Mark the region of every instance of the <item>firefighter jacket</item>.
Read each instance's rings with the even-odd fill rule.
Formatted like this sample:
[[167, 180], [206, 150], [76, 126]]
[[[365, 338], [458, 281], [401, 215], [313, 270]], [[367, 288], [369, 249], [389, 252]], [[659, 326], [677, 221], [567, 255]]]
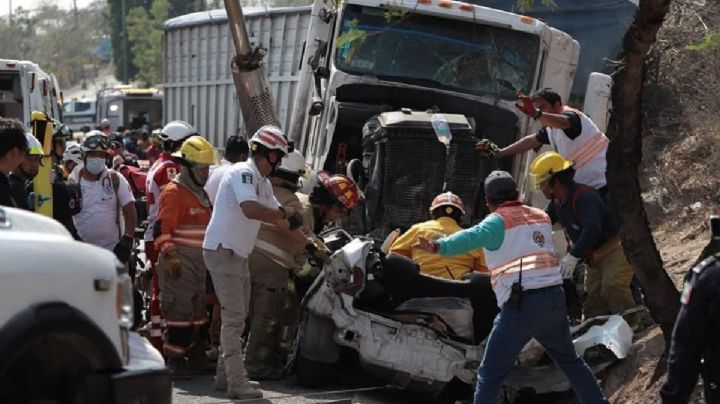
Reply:
[[160, 196], [156, 226], [158, 235], [155, 239], [155, 244], [158, 252], [162, 255], [174, 249], [176, 244], [196, 248], [201, 248], [205, 235], [206, 229], [211, 217], [211, 204], [201, 187], [193, 192], [192, 188], [196, 188], [186, 174], [184, 166], [181, 174], [165, 186]]
[[482, 249], [476, 249], [461, 255], [445, 257], [430, 253], [417, 249], [410, 248], [421, 237], [431, 240], [451, 235], [462, 230], [455, 220], [445, 216], [437, 219], [415, 224], [397, 239], [391, 246], [389, 251], [403, 255], [411, 259], [418, 264], [422, 273], [442, 278], [453, 279], [459, 279], [464, 275], [472, 271], [488, 272], [485, 262], [485, 257]]
[[[301, 241], [289, 238], [285, 233], [281, 233], [275, 224], [262, 223], [255, 245], [255, 250], [287, 269], [296, 270], [300, 269], [304, 262], [303, 252], [309, 241]], [[296, 192], [298, 187], [272, 176], [270, 180], [273, 186], [273, 192], [280, 205], [284, 207], [288, 207], [300, 212], [304, 217], [304, 222], [299, 230], [308, 238], [312, 238], [312, 207], [307, 196]]]

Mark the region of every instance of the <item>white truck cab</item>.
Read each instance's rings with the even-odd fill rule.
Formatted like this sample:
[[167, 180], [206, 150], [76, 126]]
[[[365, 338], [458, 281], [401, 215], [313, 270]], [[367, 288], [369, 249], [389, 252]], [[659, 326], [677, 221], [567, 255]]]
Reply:
[[23, 122], [27, 128], [30, 124], [32, 111], [41, 111], [47, 113], [52, 119], [61, 120], [61, 113], [62, 95], [54, 75], [46, 73], [35, 63], [28, 61], [23, 61], [0, 59], [0, 116], [7, 118], [14, 118]]
[[159, 354], [148, 350], [143, 353], [130, 351], [130, 345], [143, 347], [143, 340], [129, 330], [133, 320], [132, 284], [126, 270], [111, 252], [92, 245], [75, 241], [60, 223], [40, 215], [12, 208], [0, 207], [0, 340], [0, 403], [41, 402], [84, 403], [170, 403], [171, 393], [170, 378]]

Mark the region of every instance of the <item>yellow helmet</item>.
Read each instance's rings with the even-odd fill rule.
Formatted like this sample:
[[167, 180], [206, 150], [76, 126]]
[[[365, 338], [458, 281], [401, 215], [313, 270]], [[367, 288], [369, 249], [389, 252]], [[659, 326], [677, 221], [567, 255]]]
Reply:
[[31, 133], [26, 133], [27, 145], [28, 145], [27, 150], [27, 155], [44, 155], [44, 151], [42, 145], [36, 137]]
[[217, 163], [217, 153], [213, 146], [204, 138], [202, 136], [194, 135], [185, 140], [179, 150], [172, 155], [175, 157], [179, 157], [192, 164], [200, 164], [209, 165]]
[[573, 162], [565, 159], [558, 153], [554, 151], [549, 151], [541, 154], [536, 157], [531, 164], [529, 168], [532, 185], [537, 189], [541, 188], [543, 184], [549, 181], [552, 176], [573, 166]]

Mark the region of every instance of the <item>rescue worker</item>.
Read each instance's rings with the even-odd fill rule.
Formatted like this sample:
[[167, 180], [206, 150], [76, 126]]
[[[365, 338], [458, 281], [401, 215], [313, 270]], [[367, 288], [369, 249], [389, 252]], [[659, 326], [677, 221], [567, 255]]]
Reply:
[[58, 121], [53, 119], [52, 121], [54, 133], [53, 134], [52, 140], [51, 157], [53, 165], [58, 165], [62, 161], [66, 147], [66, 142], [71, 136], [71, 132], [67, 126]]
[[305, 212], [310, 223], [314, 235], [319, 235], [325, 226], [341, 219], [346, 216], [359, 204], [362, 199], [362, 194], [354, 181], [343, 175], [337, 174], [331, 175], [323, 171], [316, 173], [316, 181], [308, 198], [313, 210]]
[[[298, 272], [304, 262], [303, 250], [312, 240], [307, 237], [312, 231], [306, 218], [299, 232], [264, 223], [260, 227], [254, 249], [248, 259], [251, 279], [250, 320], [250, 331], [246, 348], [245, 365], [249, 378], [254, 380], [279, 379], [283, 376], [284, 360], [280, 351], [280, 335], [288, 292], [289, 272]], [[275, 197], [281, 205], [303, 213], [311, 208], [306, 195], [297, 195], [299, 188], [298, 181], [305, 168], [305, 158], [295, 150], [283, 159], [281, 165], [271, 173], [269, 178]]]
[[180, 173], [166, 185], [160, 195], [156, 225], [155, 245], [159, 255], [158, 272], [160, 291], [160, 308], [166, 325], [163, 354], [168, 358], [168, 364], [173, 371], [184, 370], [186, 358], [191, 369], [203, 370], [207, 364], [204, 343], [201, 339], [201, 328], [206, 321], [205, 297], [206, 268], [202, 254], [202, 244], [211, 215], [211, 203], [203, 188], [207, 180], [209, 167], [216, 161], [216, 150], [202, 136], [192, 136], [184, 141], [179, 151], [173, 154], [180, 166]]
[[219, 188], [212, 215], [203, 244], [204, 259], [212, 278], [215, 291], [221, 306], [222, 325], [221, 336], [221, 355], [218, 361], [215, 386], [218, 390], [226, 390], [228, 397], [245, 399], [262, 397], [262, 393], [250, 384], [243, 363], [242, 338], [249, 307], [251, 292], [248, 258], [254, 247], [261, 222], [268, 222], [295, 231], [303, 222], [301, 214], [290, 208], [281, 208], [273, 193], [268, 177], [273, 170], [281, 164], [281, 160], [288, 153], [288, 145], [282, 130], [274, 126], [268, 125], [259, 128], [250, 140], [251, 157], [248, 161], [235, 164], [224, 175]]
[[63, 154], [62, 162], [58, 166], [59, 173], [63, 180], [67, 180], [75, 168], [76, 167], [82, 164], [82, 151], [80, 145], [75, 144], [68, 147]]
[[24, 159], [28, 146], [28, 142], [23, 124], [19, 120], [0, 117], [0, 206], [17, 207], [12, 195], [8, 176]]
[[545, 152], [536, 157], [530, 167], [530, 175], [532, 180], [549, 201], [546, 210], [553, 223], [560, 223], [565, 229], [572, 244], [570, 251], [560, 259], [561, 271], [565, 279], [572, 278], [577, 265], [582, 259], [588, 263], [585, 279], [587, 296], [583, 304], [583, 313], [586, 318], [620, 312], [635, 305], [630, 288], [633, 275], [633, 269], [627, 260], [618, 236], [619, 228], [613, 209], [602, 197], [597, 190], [587, 185], [579, 184], [573, 180], [576, 175], [572, 162], [563, 158], [558, 152]]
[[108, 118], [103, 118], [97, 128], [99, 130], [107, 136], [109, 137], [110, 136], [111, 128], [111, 124]]
[[693, 391], [699, 375], [703, 375], [705, 399], [707, 404], [720, 404], [720, 398], [720, 318], [720, 255], [715, 255], [702, 261], [687, 274], [681, 298], [682, 305], [677, 317], [673, 331], [668, 360], [668, 378], [660, 393], [663, 404], [686, 404]]
[[465, 213], [463, 201], [456, 195], [451, 192], [445, 192], [436, 196], [432, 202], [429, 209], [431, 220], [416, 224], [394, 241], [388, 252], [403, 255], [411, 259], [419, 265], [421, 273], [447, 279], [460, 279], [467, 274], [473, 271], [487, 273], [484, 255], [480, 248], [463, 255], [452, 257], [439, 257], [421, 250], [412, 249], [412, 245], [416, 243], [419, 237], [434, 239], [450, 235], [462, 230], [459, 224], [461, 218]]
[[478, 373], [474, 404], [490, 404], [499, 403], [502, 384], [522, 348], [533, 338], [539, 342], [565, 374], [582, 403], [608, 403], [588, 365], [578, 356], [573, 345], [568, 322], [559, 263], [554, 255], [551, 220], [542, 210], [525, 205], [518, 200], [518, 191], [514, 180], [508, 172], [494, 170], [486, 179], [484, 185], [487, 205], [491, 212], [482, 222], [470, 228], [437, 240], [421, 237], [413, 247], [444, 256], [459, 255], [483, 246], [492, 278], [492, 286], [501, 310], [494, 323]]
[[213, 201], [217, 194], [218, 188], [223, 175], [227, 171], [229, 167], [238, 162], [247, 160], [248, 152], [249, 150], [247, 141], [238, 135], [228, 137], [225, 144], [224, 155], [219, 165], [211, 167], [210, 177], [205, 187], [206, 191], [210, 197], [211, 201]]
[[529, 135], [506, 147], [501, 149], [487, 138], [476, 144], [476, 149], [483, 154], [488, 154], [499, 158], [523, 153], [532, 149], [537, 149], [544, 145], [549, 145], [564, 158], [575, 162], [575, 182], [586, 184], [600, 191], [604, 198], [607, 194], [606, 167], [606, 154], [609, 141], [590, 118], [580, 111], [563, 104], [560, 95], [555, 91], [547, 87], [529, 97], [519, 92], [516, 106], [520, 111], [534, 119], [539, 120], [544, 127], [536, 134]]
[[187, 138], [196, 134], [194, 128], [185, 121], [171, 121], [161, 130], [160, 137], [163, 142], [163, 151], [148, 172], [146, 179], [146, 193], [147, 227], [144, 236], [146, 256], [151, 265], [152, 283], [152, 292], [150, 302], [150, 326], [149, 339], [153, 346], [162, 352], [163, 348], [162, 337], [162, 322], [159, 304], [159, 286], [156, 265], [158, 258], [158, 254], [154, 244], [155, 224], [158, 211], [157, 205], [162, 188], [176, 176], [180, 168], [173, 158], [172, 153], [176, 152]]
[[116, 172], [107, 169], [105, 164], [109, 147], [109, 139], [100, 131], [91, 131], [82, 143], [83, 159], [83, 166], [71, 174], [70, 180], [78, 184], [82, 193], [83, 206], [80, 212], [74, 216], [75, 225], [81, 238], [85, 241], [106, 249], [113, 251], [119, 260], [125, 264], [128, 260], [132, 249], [136, 222], [136, 214], [133, 196], [129, 185], [123, 176]]
[[17, 207], [25, 210], [34, 211], [34, 204], [29, 200], [30, 190], [33, 178], [38, 174], [41, 159], [44, 153], [42, 146], [32, 133], [26, 133], [26, 137], [28, 146], [24, 158], [16, 168], [9, 174], [9, 181], [12, 197], [15, 202]]

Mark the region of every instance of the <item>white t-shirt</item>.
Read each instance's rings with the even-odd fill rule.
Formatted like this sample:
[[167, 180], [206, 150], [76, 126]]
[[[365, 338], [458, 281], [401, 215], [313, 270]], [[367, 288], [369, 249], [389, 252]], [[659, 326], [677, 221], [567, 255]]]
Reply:
[[253, 160], [249, 159], [245, 162], [237, 163], [228, 168], [221, 180], [210, 222], [207, 228], [203, 248], [216, 251], [220, 246], [232, 250], [241, 257], [248, 257], [253, 249], [261, 223], [260, 221], [247, 218], [242, 211], [240, 204], [247, 201], [255, 201], [271, 208], [278, 208], [279, 204], [273, 193], [272, 185], [269, 180], [260, 173]]
[[[123, 229], [124, 223], [121, 212], [117, 212], [116, 194], [113, 188], [112, 181], [107, 170], [102, 172], [98, 181], [91, 181], [81, 177], [79, 170], [71, 173], [70, 178], [81, 185], [82, 203], [82, 210], [73, 218], [79, 234], [83, 241], [94, 244], [100, 247], [112, 250], [119, 241], [119, 234]], [[127, 180], [118, 173], [119, 184], [117, 194], [119, 198], [121, 207], [134, 202], [135, 200]], [[119, 214], [120, 231], [117, 224]]]
[[218, 190], [220, 183], [224, 174], [233, 165], [228, 161], [222, 158], [221, 164], [216, 166], [211, 166], [209, 176], [204, 188], [208, 195], [211, 202], [215, 205], [215, 200]]

